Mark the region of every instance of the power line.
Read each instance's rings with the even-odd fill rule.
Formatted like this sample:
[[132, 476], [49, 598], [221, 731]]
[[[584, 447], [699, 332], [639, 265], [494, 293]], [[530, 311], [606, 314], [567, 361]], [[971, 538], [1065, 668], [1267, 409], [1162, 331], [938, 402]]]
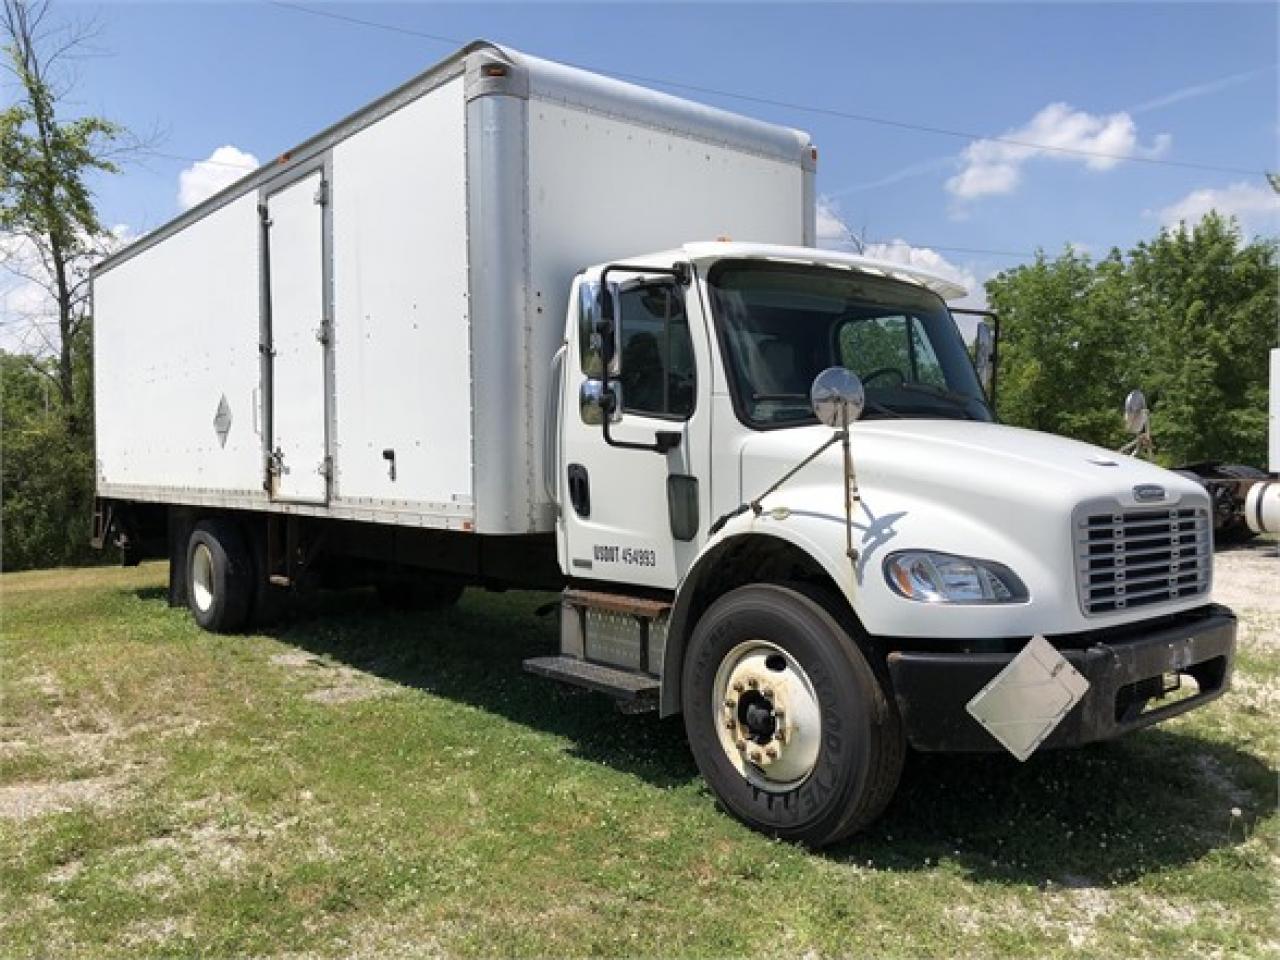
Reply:
[[177, 161], [215, 165], [242, 170], [247, 173], [259, 168], [257, 166], [232, 162], [215, 160], [211, 158], [199, 158], [152, 150], [147, 150], [144, 155]]
[[898, 247], [925, 248], [941, 251], [1006, 257], [1018, 259], [1033, 259], [1038, 256], [1040, 252], [1002, 250], [970, 247], [941, 245], [924, 242], [912, 243], [900, 238], [891, 240], [875, 239], [858, 239], [858, 243], [867, 246], [873, 245], [889, 247]]
[[[1266, 174], [1263, 170], [1099, 151], [1040, 143], [888, 118], [825, 107], [797, 103], [672, 80], [622, 72], [565, 61], [571, 66], [635, 82], [662, 86], [763, 105], [970, 141], [985, 141], [1041, 151], [1097, 158], [1253, 176]], [[400, 26], [332, 12], [282, 0], [264, 0], [270, 5], [353, 24], [459, 46], [466, 43], [462, 40]]]

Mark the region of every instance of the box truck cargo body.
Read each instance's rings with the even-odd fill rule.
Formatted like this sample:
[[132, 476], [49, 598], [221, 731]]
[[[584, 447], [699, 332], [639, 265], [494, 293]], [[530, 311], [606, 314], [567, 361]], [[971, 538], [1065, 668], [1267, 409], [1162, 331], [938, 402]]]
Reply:
[[555, 519], [542, 478], [540, 424], [549, 362], [561, 340], [572, 276], [589, 263], [718, 236], [804, 245], [814, 241], [813, 149], [806, 136], [479, 43], [138, 242], [99, 268], [95, 282], [98, 493], [107, 497], [285, 512], [496, 534], [550, 532]]
[[1232, 613], [1211, 603], [1212, 505], [1201, 485], [1128, 456], [994, 422], [994, 329], [979, 323], [970, 355], [948, 306], [964, 288], [914, 267], [815, 248], [815, 151], [808, 136], [478, 42], [105, 261], [94, 273], [98, 496], [94, 541], [118, 545], [126, 562], [168, 556], [171, 602], [187, 604], [201, 627], [230, 633], [269, 615], [281, 597], [317, 586], [374, 586], [388, 603], [422, 608], [452, 603], [466, 586], [559, 590], [559, 648], [525, 660], [529, 672], [609, 694], [627, 710], [681, 714], [699, 770], [727, 809], [759, 831], [812, 844], [830, 843], [868, 824], [892, 798], [908, 744], [920, 750], [1031, 752], [1118, 736], [1208, 703], [1228, 689], [1236, 634]]

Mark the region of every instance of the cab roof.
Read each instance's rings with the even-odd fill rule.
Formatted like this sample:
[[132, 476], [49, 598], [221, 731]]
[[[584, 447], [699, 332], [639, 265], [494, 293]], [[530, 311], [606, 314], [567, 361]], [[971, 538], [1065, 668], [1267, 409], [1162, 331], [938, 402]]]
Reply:
[[[909, 283], [932, 291], [948, 302], [967, 296], [967, 288], [956, 282], [915, 266], [838, 251], [806, 247], [725, 241], [689, 242], [679, 248], [654, 254], [630, 258], [618, 262], [649, 266], [668, 266], [675, 261], [684, 259], [702, 265], [721, 259], [753, 259], [835, 267]], [[589, 272], [597, 277], [600, 267]]]

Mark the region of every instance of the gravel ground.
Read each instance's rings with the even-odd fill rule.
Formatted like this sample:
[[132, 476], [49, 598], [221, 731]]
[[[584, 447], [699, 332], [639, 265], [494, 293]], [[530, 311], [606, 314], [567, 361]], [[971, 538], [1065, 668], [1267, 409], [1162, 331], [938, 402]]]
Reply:
[[1249, 610], [1280, 615], [1280, 544], [1273, 540], [1267, 541], [1258, 540], [1243, 546], [1224, 549], [1215, 554], [1214, 600], [1240, 611]]

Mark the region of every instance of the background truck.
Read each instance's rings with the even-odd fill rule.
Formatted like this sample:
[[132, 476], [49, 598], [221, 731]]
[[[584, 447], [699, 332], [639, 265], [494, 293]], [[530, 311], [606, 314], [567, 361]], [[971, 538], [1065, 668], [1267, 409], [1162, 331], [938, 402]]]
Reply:
[[1226, 690], [1234, 648], [1234, 617], [1208, 602], [1213, 559], [1208, 497], [1200, 486], [1148, 464], [1066, 439], [998, 426], [983, 391], [994, 349], [989, 328], [978, 329], [976, 370], [944, 301], [964, 290], [915, 269], [814, 249], [814, 148], [807, 136], [478, 42], [105, 261], [94, 273], [98, 543], [117, 543], [126, 559], [169, 557], [171, 602], [188, 604], [202, 627], [235, 632], [266, 613], [280, 594], [312, 585], [374, 585], [390, 603], [449, 604], [465, 586], [560, 590], [560, 651], [525, 662], [534, 673], [608, 693], [629, 709], [682, 715], [696, 762], [725, 807], [754, 828], [815, 845], [839, 839], [874, 819], [895, 791], [906, 749], [1031, 751], [1110, 737], [1198, 706]]
[[[1269, 353], [1268, 472], [1256, 466], [1207, 461], [1170, 467], [1173, 471], [1199, 483], [1210, 495], [1213, 506], [1212, 515], [1215, 534], [1220, 543], [1242, 542], [1264, 533], [1280, 533], [1280, 348], [1272, 348]], [[1155, 450], [1146, 398], [1141, 390], [1133, 390], [1126, 398], [1124, 408], [1125, 427], [1135, 438], [1123, 446], [1121, 452], [1153, 459]]]

